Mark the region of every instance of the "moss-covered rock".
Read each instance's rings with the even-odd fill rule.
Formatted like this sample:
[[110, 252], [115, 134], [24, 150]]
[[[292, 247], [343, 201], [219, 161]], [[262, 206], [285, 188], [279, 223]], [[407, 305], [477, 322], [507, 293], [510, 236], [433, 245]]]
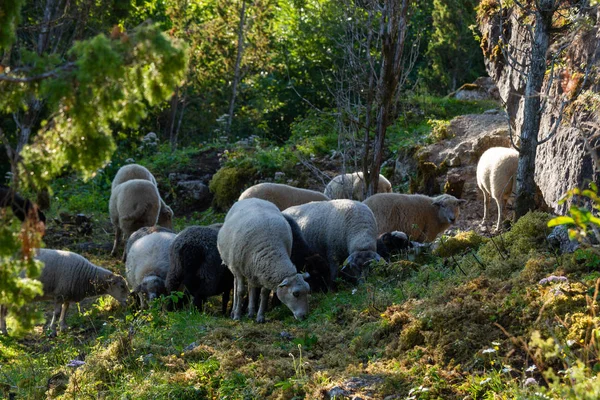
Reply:
[[213, 207], [220, 211], [224, 211], [231, 207], [238, 198], [245, 187], [249, 186], [249, 182], [252, 182], [256, 172], [254, 168], [248, 165], [242, 165], [234, 167], [224, 167], [218, 170], [210, 182], [209, 189], [214, 196], [213, 203]]
[[474, 231], [467, 231], [465, 232], [459, 232], [453, 237], [442, 239], [438, 247], [432, 252], [436, 256], [445, 258], [462, 253], [469, 249], [476, 249], [488, 240]]

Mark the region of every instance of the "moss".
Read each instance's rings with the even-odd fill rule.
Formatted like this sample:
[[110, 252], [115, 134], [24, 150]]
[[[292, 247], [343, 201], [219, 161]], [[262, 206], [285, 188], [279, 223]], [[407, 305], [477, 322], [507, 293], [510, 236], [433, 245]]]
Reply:
[[429, 195], [433, 195], [438, 194], [437, 186], [435, 180], [439, 173], [438, 168], [435, 163], [420, 160], [418, 165], [417, 172], [417, 176], [416, 181], [411, 180], [410, 187], [411, 193], [419, 193]]
[[554, 269], [555, 263], [553, 259], [549, 259], [535, 256], [529, 259], [525, 264], [524, 268], [520, 273], [519, 278], [522, 282], [527, 283], [537, 283], [538, 281], [552, 273]]
[[464, 189], [465, 181], [461, 179], [456, 180], [452, 180], [452, 182], [449, 178], [446, 182], [443, 189], [444, 193], [451, 195], [457, 198], [461, 198]]
[[217, 171], [210, 182], [209, 187], [210, 191], [214, 194], [213, 207], [221, 211], [226, 210], [232, 206], [248, 183], [252, 181], [255, 175], [256, 171], [253, 167], [244, 165], [233, 167], [224, 167]]
[[458, 90], [469, 91], [479, 90], [480, 89], [479, 85], [471, 83], [466, 83], [462, 85]]
[[440, 245], [433, 251], [434, 255], [445, 258], [462, 253], [469, 249], [475, 249], [488, 240], [473, 231], [468, 231], [466, 232], [459, 232], [453, 237], [441, 241]]
[[580, 344], [585, 342], [591, 335], [592, 330], [598, 328], [598, 319], [588, 314], [582, 313], [575, 313], [567, 315], [566, 322], [569, 329], [567, 336], [567, 340], [571, 340], [576, 343]]

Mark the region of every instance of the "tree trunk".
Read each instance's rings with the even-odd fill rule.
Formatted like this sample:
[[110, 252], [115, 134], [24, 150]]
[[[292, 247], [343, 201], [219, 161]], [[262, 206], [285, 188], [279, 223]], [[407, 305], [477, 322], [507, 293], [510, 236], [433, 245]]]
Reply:
[[541, 114], [541, 99], [540, 94], [544, 79], [546, 67], [546, 56], [549, 45], [549, 29], [552, 23], [553, 7], [553, 1], [540, 1], [539, 7], [535, 14], [536, 16], [531, 53], [531, 59], [524, 96], [523, 121], [521, 128], [521, 141], [517, 175], [517, 192], [515, 204], [515, 214], [517, 219], [524, 215], [529, 211], [535, 209], [534, 196], [536, 192], [535, 173], [535, 162], [537, 151]]
[[382, 61], [380, 78], [378, 84], [378, 103], [376, 135], [374, 145], [373, 158], [369, 170], [364, 172], [368, 179], [367, 195], [377, 194], [379, 175], [383, 154], [385, 137], [390, 118], [390, 114], [393, 106], [394, 96], [403, 71], [403, 57], [407, 28], [407, 15], [411, 0], [402, 0], [401, 4], [395, 0], [386, 0], [385, 8], [388, 14], [387, 19], [387, 26], [383, 37], [382, 50]]
[[169, 133], [168, 131], [169, 136], [171, 151], [175, 151], [176, 144], [175, 125], [177, 121], [177, 115], [179, 100], [179, 88], [176, 88], [175, 92], [171, 98], [170, 102], [170, 106], [171, 110], [169, 118]]
[[232, 85], [232, 93], [229, 108], [226, 130], [227, 135], [230, 134], [234, 110], [235, 102], [237, 94], [237, 88], [240, 78], [240, 67], [244, 49], [244, 30], [246, 7], [246, 0], [242, 0], [242, 7], [240, 13], [240, 18], [238, 36], [238, 44], [236, 61], [234, 69], [234, 75]]

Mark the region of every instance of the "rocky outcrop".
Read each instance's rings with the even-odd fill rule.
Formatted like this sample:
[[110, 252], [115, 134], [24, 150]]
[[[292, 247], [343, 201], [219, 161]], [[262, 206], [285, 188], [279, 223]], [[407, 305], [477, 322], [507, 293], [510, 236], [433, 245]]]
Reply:
[[[575, 187], [583, 187], [590, 181], [598, 182], [599, 177], [594, 167], [590, 153], [586, 148], [586, 141], [592, 140], [591, 147], [596, 145], [597, 139], [593, 139], [600, 125], [599, 108], [600, 110], [599, 81], [596, 71], [586, 81], [586, 85], [582, 88], [583, 78], [582, 66], [591, 63], [600, 67], [600, 59], [598, 6], [588, 9], [590, 19], [597, 22], [586, 31], [575, 36], [569, 46], [564, 61], [564, 67], [554, 80], [545, 82], [543, 92], [548, 91], [548, 102], [541, 119], [539, 139], [543, 140], [551, 131], [559, 116], [560, 103], [563, 96], [580, 96], [564, 110], [562, 121], [554, 137], [538, 148], [536, 160], [536, 181], [546, 201], [556, 213], [565, 213], [570, 203], [557, 204], [567, 191]], [[512, 121], [515, 121], [516, 135], [523, 123], [522, 107], [526, 81], [525, 76], [515, 69], [510, 67], [502, 52], [500, 40], [502, 35], [508, 43], [508, 49], [530, 49], [530, 45], [525, 41], [528, 36], [527, 30], [515, 10], [488, 6], [480, 17], [479, 28], [483, 34], [481, 46], [485, 57], [486, 68], [490, 76], [497, 84], [500, 96]], [[526, 58], [531, 51], [514, 51], [515, 62], [519, 64], [527, 64]]]

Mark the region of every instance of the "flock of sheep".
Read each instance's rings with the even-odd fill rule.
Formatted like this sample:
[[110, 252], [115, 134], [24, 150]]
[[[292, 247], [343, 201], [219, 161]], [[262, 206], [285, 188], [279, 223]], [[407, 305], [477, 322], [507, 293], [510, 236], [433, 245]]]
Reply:
[[[109, 212], [116, 231], [112, 255], [116, 255], [123, 237], [127, 239], [122, 256], [126, 264], [126, 279], [90, 262], [80, 255], [67, 251], [40, 249], [35, 257], [46, 264], [39, 278], [43, 285], [44, 299], [54, 299], [55, 307], [50, 329], [55, 333], [58, 315], [60, 329], [66, 329], [65, 315], [70, 303], [92, 295], [108, 294], [125, 305], [131, 288], [143, 307], [154, 298], [175, 291], [185, 291], [200, 310], [208, 297], [222, 294], [223, 314], [227, 309], [230, 293], [233, 288], [232, 318], [240, 320], [245, 308], [249, 317], [263, 323], [271, 291], [276, 293], [272, 301], [282, 301], [298, 320], [308, 315], [308, 294], [312, 291], [326, 292], [334, 289], [337, 277], [353, 283], [359, 283], [368, 264], [388, 257], [391, 251], [410, 246], [411, 241], [432, 241], [458, 219], [462, 200], [446, 194], [435, 197], [392, 193], [391, 183], [380, 174], [378, 193], [364, 200], [364, 180], [361, 173], [339, 175], [328, 184], [323, 193], [276, 183], [261, 183], [245, 190], [227, 214], [224, 223], [207, 226], [190, 226], [177, 234], [172, 231], [173, 212], [161, 198], [153, 175], [144, 166], [129, 164], [119, 170], [112, 183]], [[513, 188], [518, 154], [515, 150], [497, 147], [487, 150], [480, 159], [477, 170], [477, 182], [484, 195], [484, 224], [487, 217], [489, 200], [493, 197], [498, 207], [498, 228], [506, 200]], [[0, 206], [18, 208], [14, 192], [10, 199], [0, 191]], [[0, 305], [0, 333], [6, 334], [6, 307]]]

